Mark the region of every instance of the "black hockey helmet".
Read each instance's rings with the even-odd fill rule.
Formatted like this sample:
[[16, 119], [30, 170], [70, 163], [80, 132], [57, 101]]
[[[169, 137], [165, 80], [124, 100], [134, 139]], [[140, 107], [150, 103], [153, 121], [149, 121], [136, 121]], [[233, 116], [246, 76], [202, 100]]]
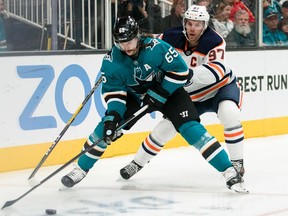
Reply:
[[133, 17], [130, 16], [126, 17], [118, 17], [114, 25], [113, 32], [113, 36], [116, 43], [129, 41], [138, 36], [139, 30], [138, 24], [137, 23]]

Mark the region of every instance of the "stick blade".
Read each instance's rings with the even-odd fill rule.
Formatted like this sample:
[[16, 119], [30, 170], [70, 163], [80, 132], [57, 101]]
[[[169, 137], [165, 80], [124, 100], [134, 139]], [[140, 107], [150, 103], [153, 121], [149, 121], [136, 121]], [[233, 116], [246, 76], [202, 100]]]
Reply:
[[10, 200], [12, 201], [7, 201], [3, 206], [1, 209], [3, 209], [10, 206], [14, 204], [17, 200]]
[[29, 176], [28, 180], [29, 180], [34, 177], [33, 173]]

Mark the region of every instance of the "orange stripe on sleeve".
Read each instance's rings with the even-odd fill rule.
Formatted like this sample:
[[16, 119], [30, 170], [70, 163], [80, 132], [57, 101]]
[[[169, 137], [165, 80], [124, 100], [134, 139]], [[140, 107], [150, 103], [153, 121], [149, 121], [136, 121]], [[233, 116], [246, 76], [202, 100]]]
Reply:
[[209, 93], [214, 91], [215, 90], [219, 89], [228, 83], [229, 78], [228, 77], [226, 78], [222, 81], [216, 85], [209, 89], [205, 91], [195, 95], [191, 95], [193, 96], [189, 97], [193, 100], [197, 99], [204, 96], [205, 95]]
[[224, 76], [224, 72], [223, 74], [222, 68], [217, 65], [212, 63], [208, 63], [208, 65], [217, 71], [221, 76], [222, 79]]

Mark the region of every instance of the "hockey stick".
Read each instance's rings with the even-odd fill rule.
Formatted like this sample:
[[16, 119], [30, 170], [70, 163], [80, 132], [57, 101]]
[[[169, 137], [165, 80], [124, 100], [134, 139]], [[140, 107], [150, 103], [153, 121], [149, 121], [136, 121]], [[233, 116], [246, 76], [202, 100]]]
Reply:
[[[102, 137], [86, 149], [82, 151], [67, 162], [45, 178], [39, 183], [33, 187], [25, 193], [16, 199], [9, 201], [6, 202], [2, 208], [3, 209], [12, 205], [27, 195], [45, 182], [58, 173], [77, 159], [84, 154], [89, 151], [95, 146], [103, 140], [104, 138]], [[122, 124], [118, 126], [116, 130], [120, 130], [122, 129], [130, 122], [138, 116], [142, 114], [147, 110], [148, 106], [149, 105], [145, 105], [136, 112], [122, 123]]]
[[43, 164], [62, 137], [73, 122], [84, 106], [88, 101], [102, 81], [102, 77], [100, 77], [93, 87], [89, 93], [85, 98], [76, 111], [67, 123], [64, 128], [60, 133], [53, 143], [42, 158], [41, 160], [33, 171], [28, 180], [31, 186], [32, 185], [34, 184], [33, 178], [37, 172]]
[[67, 43], [69, 30], [70, 26], [70, 24], [68, 24], [65, 28], [65, 38], [63, 48], [63, 50], [66, 50]]

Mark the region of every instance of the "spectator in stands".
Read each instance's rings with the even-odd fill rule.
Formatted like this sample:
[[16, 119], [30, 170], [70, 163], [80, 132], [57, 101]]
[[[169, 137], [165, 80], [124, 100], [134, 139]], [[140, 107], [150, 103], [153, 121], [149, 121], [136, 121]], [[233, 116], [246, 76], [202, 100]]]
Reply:
[[277, 11], [278, 17], [278, 19], [281, 19], [281, 7], [280, 3], [276, 0], [263, 0], [263, 11], [264, 11], [269, 8], [271, 8], [275, 11]]
[[4, 0], [0, 0], [0, 51], [5, 51], [7, 50], [6, 35], [5, 19], [4, 8]]
[[240, 9], [245, 10], [248, 12], [249, 18], [249, 23], [255, 23], [255, 18], [253, 14], [245, 4], [240, 0], [222, 0], [227, 3], [231, 6], [231, 11], [229, 19], [230, 18], [233, 22], [234, 20], [234, 16], [236, 12]]
[[[162, 33], [161, 30], [161, 23], [163, 22], [163, 18], [161, 12], [161, 7], [153, 2], [155, 1], [153, 0], [144, 0], [145, 3], [146, 1], [146, 6], [145, 8], [148, 14], [148, 17], [146, 26], [148, 26], [146, 29], [148, 29], [150, 33]], [[139, 21], [138, 23], [140, 26], [141, 28], [141, 24]], [[145, 25], [142, 26], [146, 27], [145, 26]], [[145, 24], [145, 22], [143, 23]]]
[[208, 5], [209, 6], [211, 2], [210, 0], [196, 0], [195, 3], [196, 5], [205, 6], [207, 10]]
[[283, 3], [281, 7], [281, 20], [288, 20], [288, 0], [284, 2]]
[[164, 31], [169, 28], [173, 27], [182, 26], [183, 16], [183, 15], [185, 11], [185, 5], [184, 0], [173, 0], [171, 9], [170, 14], [163, 19], [161, 27], [162, 31]]
[[213, 18], [215, 13], [214, 10], [215, 8], [213, 2], [212, 4], [212, 0], [196, 0], [196, 2], [194, 4], [196, 5], [205, 6], [207, 11], [209, 14], [210, 15], [210, 19], [208, 25], [213, 28], [212, 18]]
[[284, 32], [288, 38], [288, 1], [286, 1], [288, 0], [284, 1], [281, 7], [281, 18], [279, 22], [278, 27], [279, 30]]
[[234, 20], [234, 27], [225, 40], [226, 40], [227, 46], [232, 47], [248, 47], [255, 46], [256, 38], [256, 37], [249, 24], [249, 16], [247, 11], [240, 9], [235, 13]]
[[212, 21], [213, 26], [212, 26], [215, 30], [217, 32], [225, 39], [227, 36], [232, 30], [234, 26], [234, 25], [233, 21], [229, 19], [230, 15], [231, 7], [228, 3], [224, 2], [219, 2], [221, 3], [217, 4], [214, 17], [211, 19]]
[[255, 15], [256, 11], [256, 2], [258, 1], [254, 0], [242, 0], [242, 1], [249, 10]]
[[205, 6], [211, 18], [212, 18], [214, 14], [212, 0], [196, 0], [195, 5]]
[[285, 33], [288, 39], [288, 20], [280, 20], [279, 22], [278, 29], [284, 33], [284, 35]]
[[132, 16], [137, 22], [142, 31], [146, 33], [161, 33], [161, 25], [163, 21], [163, 19], [161, 15], [161, 7], [158, 5], [154, 4], [154, 0], [134, 0], [132, 1], [130, 0], [128, 4], [128, 15]]
[[282, 31], [278, 29], [279, 19], [278, 21], [278, 16], [279, 16], [276, 10], [275, 11], [272, 7], [268, 7], [264, 12], [263, 35], [263, 41], [264, 45], [272, 46], [275, 45], [288, 45], [288, 41], [287, 37]]

